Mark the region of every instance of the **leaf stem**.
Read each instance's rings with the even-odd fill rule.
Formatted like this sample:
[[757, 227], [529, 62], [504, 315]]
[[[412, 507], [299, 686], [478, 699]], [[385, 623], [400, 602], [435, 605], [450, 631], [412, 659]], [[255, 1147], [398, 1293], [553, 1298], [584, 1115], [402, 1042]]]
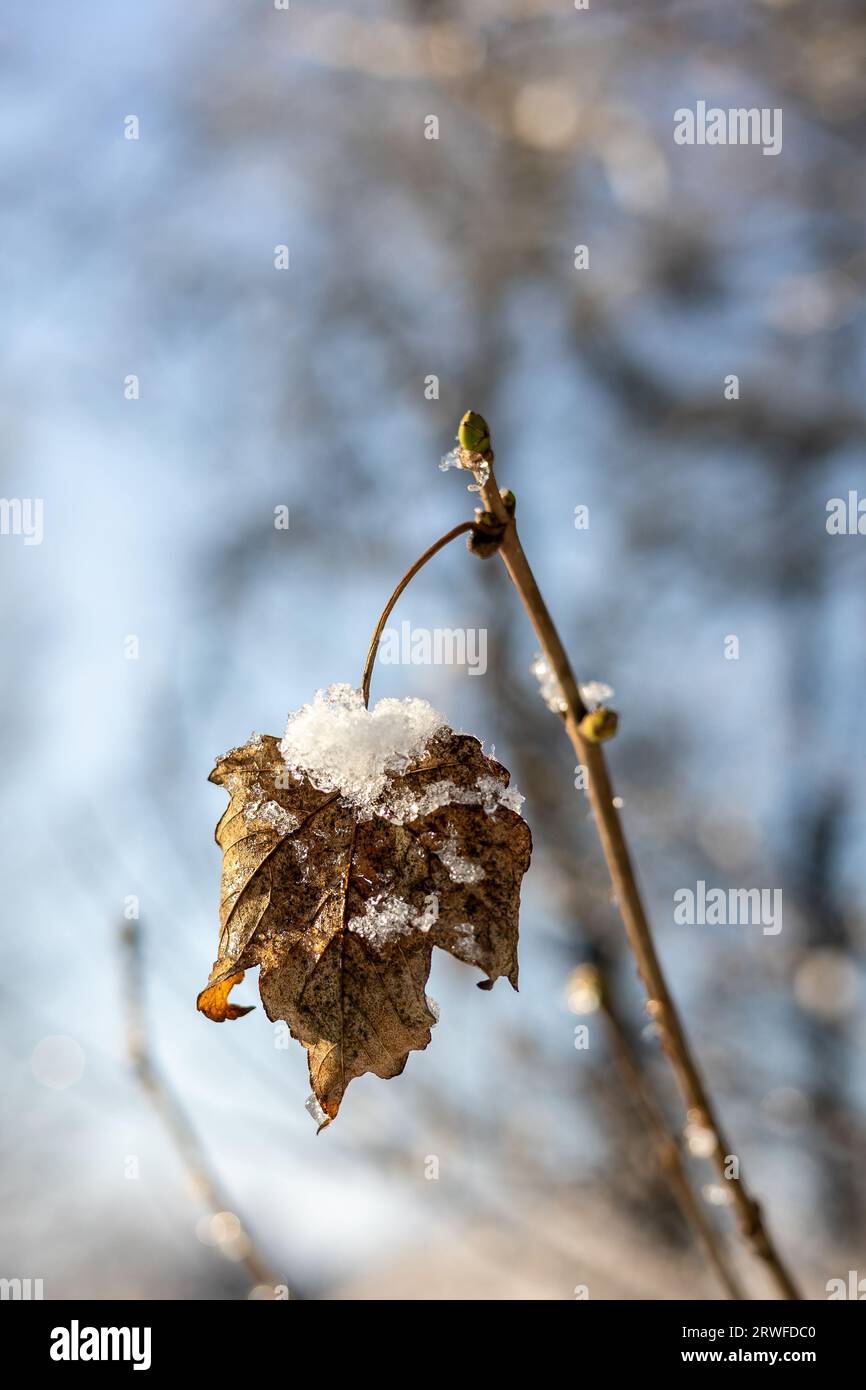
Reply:
[[389, 617], [401, 594], [419, 571], [435, 554], [461, 535], [477, 529], [476, 523], [471, 521], [460, 524], [441, 537], [422, 554], [406, 572], [392, 593], [382, 612], [370, 643], [364, 667], [361, 685], [365, 707], [369, 705], [369, 697], [372, 672], [382, 632]]
[[742, 1176], [729, 1176], [728, 1169], [732, 1151], [723, 1133], [663, 973], [641, 897], [614, 798], [602, 747], [583, 738], [578, 729], [586, 709], [567, 655], [521, 546], [514, 520], [501, 498], [493, 470], [493, 451], [485, 456], [490, 468], [486, 476], [476, 474], [485, 508], [506, 528], [498, 551], [525, 607], [548, 664], [558, 681], [566, 704], [563, 720], [571, 744], [588, 774], [588, 795], [618, 906], [647, 996], [647, 1011], [657, 1028], [688, 1111], [688, 1121], [708, 1131], [712, 1138], [712, 1159], [736, 1209], [741, 1234], [772, 1278], [781, 1298], [795, 1300], [802, 1297], [766, 1229], [759, 1206], [746, 1189]]

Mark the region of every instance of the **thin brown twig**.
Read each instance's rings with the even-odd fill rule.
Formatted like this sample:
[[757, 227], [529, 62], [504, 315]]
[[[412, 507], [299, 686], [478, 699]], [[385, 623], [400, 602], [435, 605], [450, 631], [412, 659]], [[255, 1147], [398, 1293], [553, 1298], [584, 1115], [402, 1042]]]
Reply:
[[728, 1161], [733, 1155], [720, 1126], [663, 973], [640, 894], [617, 810], [602, 748], [581, 736], [579, 725], [586, 712], [570, 662], [522, 548], [512, 512], [505, 506], [494, 477], [492, 449], [485, 456], [486, 469], [475, 473], [485, 508], [505, 529], [498, 549], [511, 579], [525, 607], [549, 667], [559, 683], [565, 705], [563, 723], [580, 762], [587, 770], [590, 802], [618, 906], [647, 996], [647, 1011], [655, 1023], [687, 1107], [689, 1122], [709, 1131], [713, 1145], [712, 1158], [722, 1180], [729, 1185], [743, 1237], [770, 1274], [782, 1298], [798, 1300], [801, 1296], [762, 1219], [760, 1208], [747, 1189], [737, 1167], [737, 1176], [728, 1173]]
[[[121, 938], [123, 961], [128, 1053], [137, 1078], [162, 1121], [179, 1155], [192, 1189], [214, 1215], [236, 1210], [212, 1169], [204, 1149], [182, 1104], [156, 1066], [150, 1054], [144, 1004], [140, 922], [133, 920], [122, 923]], [[239, 1262], [246, 1269], [253, 1286], [273, 1289], [288, 1288], [292, 1301], [300, 1298], [296, 1285], [277, 1275], [257, 1248], [244, 1224], [237, 1237], [241, 1252]]]
[[[741, 1301], [749, 1297], [743, 1291], [725, 1240], [709, 1217], [706, 1204], [694, 1195], [687, 1165], [684, 1161], [682, 1138], [673, 1130], [656, 1093], [656, 1088], [614, 998], [609, 965], [602, 962], [609, 954], [599, 936], [600, 927], [592, 913], [590, 919], [572, 923], [575, 936], [586, 940], [593, 948], [593, 960], [578, 966], [575, 974], [589, 982], [593, 999], [602, 1017], [609, 1037], [613, 1062], [630, 1099], [638, 1122], [647, 1134], [659, 1169], [669, 1188], [673, 1199], [700, 1246], [704, 1248], [722, 1286], [731, 1299]], [[503, 687], [504, 708], [512, 734], [525, 733], [526, 725], [522, 704], [506, 681]], [[546, 800], [545, 771], [539, 772], [536, 760], [530, 756], [520, 778], [528, 777], [532, 786], [524, 789]], [[569, 849], [565, 854], [570, 863], [571, 853]]]
[[[606, 998], [603, 1006], [608, 1028], [612, 1037], [617, 1064], [653, 1139], [657, 1159], [686, 1220], [693, 1228], [720, 1280], [732, 1299], [741, 1300], [744, 1296], [735, 1277], [728, 1267], [715, 1233], [701, 1205], [694, 1196], [681, 1157], [680, 1146], [668, 1129], [662, 1113], [647, 1088], [639, 1066], [632, 1054], [626, 1030]], [[461, 535], [478, 529], [476, 523], [466, 522], [455, 527], [429, 547], [407, 571], [394, 589], [381, 614], [369, 646], [362, 679], [362, 689], [365, 706], [369, 704], [371, 678], [380, 639], [386, 623], [401, 594], [423, 566], [440, 550]]]

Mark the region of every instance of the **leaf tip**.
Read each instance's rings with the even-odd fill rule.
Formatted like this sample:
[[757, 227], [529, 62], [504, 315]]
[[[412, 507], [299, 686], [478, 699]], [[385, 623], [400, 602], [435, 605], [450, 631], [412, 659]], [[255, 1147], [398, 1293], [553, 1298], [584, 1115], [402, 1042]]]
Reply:
[[340, 1104], [332, 1101], [321, 1101], [315, 1092], [311, 1092], [305, 1103], [305, 1107], [317, 1125], [316, 1136], [329, 1126], [336, 1115]]
[[233, 987], [244, 979], [244, 971], [239, 971], [206, 987], [198, 996], [196, 1008], [213, 1022], [233, 1021], [252, 1011], [255, 1006], [243, 1006], [229, 1002], [228, 996]]

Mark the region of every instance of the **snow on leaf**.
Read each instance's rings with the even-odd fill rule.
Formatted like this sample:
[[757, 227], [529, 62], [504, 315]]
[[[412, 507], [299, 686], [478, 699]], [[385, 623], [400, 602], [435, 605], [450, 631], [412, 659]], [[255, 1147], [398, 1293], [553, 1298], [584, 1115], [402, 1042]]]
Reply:
[[221, 757], [209, 779], [227, 789], [231, 801], [215, 832], [223, 855], [219, 955], [197, 1007], [217, 1022], [245, 1012], [228, 1002], [228, 992], [248, 968], [260, 966], [260, 994], [270, 1020], [282, 1019], [307, 1050], [313, 1095], [328, 1124], [336, 1115], [350, 1080], [369, 1071], [387, 1079], [402, 1072], [410, 1051], [427, 1047], [436, 1016], [425, 994], [434, 945], [484, 972], [486, 988], [502, 975], [516, 988], [519, 890], [531, 854], [531, 838], [505, 768], [485, 756], [477, 739], [453, 733], [423, 701], [382, 701], [368, 713], [349, 687], [334, 687], [290, 719], [283, 741], [265, 735]]
[[445, 720], [424, 699], [382, 699], [369, 711], [364, 705], [361, 692], [345, 683], [316, 693], [313, 701], [290, 715], [280, 749], [287, 766], [299, 776], [306, 776], [319, 790], [338, 790], [364, 814], [370, 814], [390, 774], [401, 769], [420, 753], [435, 731], [445, 725]]

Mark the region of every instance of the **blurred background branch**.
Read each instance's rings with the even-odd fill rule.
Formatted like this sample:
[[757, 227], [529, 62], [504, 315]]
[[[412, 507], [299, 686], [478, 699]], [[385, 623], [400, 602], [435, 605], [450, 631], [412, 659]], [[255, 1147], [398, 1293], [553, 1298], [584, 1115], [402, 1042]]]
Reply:
[[288, 1291], [285, 1297], [301, 1298], [297, 1284], [286, 1275], [278, 1276], [259, 1249], [221, 1184], [182, 1103], [156, 1064], [150, 1052], [144, 994], [145, 980], [140, 921], [131, 920], [123, 923], [120, 932], [129, 1059], [137, 1078], [176, 1149], [183, 1165], [189, 1191], [208, 1211], [210, 1237], [217, 1249], [242, 1266], [251, 1281], [250, 1295], [266, 1299], [278, 1298], [281, 1288]]

